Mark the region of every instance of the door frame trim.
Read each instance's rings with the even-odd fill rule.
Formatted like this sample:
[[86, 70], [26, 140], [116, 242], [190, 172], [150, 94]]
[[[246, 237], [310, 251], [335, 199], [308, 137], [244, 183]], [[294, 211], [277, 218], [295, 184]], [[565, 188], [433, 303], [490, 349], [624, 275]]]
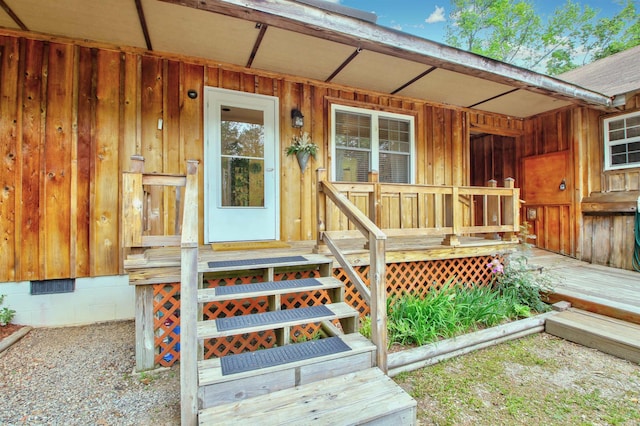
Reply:
[[207, 149], [211, 143], [210, 138], [211, 124], [208, 119], [210, 111], [210, 103], [217, 94], [223, 95], [230, 95], [246, 99], [249, 105], [253, 100], [259, 99], [272, 102], [274, 110], [273, 119], [274, 147], [274, 207], [275, 211], [274, 218], [275, 236], [274, 241], [280, 240], [280, 218], [281, 214], [280, 197], [280, 125], [279, 121], [280, 117], [279, 101], [279, 97], [225, 89], [209, 86], [205, 86], [203, 90], [204, 94], [203, 122], [204, 132], [203, 150], [204, 164], [204, 216], [203, 214], [204, 241], [208, 244], [213, 242], [212, 237], [209, 233], [209, 223], [210, 219], [207, 212], [216, 208], [216, 201], [211, 199], [211, 185], [218, 181], [213, 175], [213, 153]]

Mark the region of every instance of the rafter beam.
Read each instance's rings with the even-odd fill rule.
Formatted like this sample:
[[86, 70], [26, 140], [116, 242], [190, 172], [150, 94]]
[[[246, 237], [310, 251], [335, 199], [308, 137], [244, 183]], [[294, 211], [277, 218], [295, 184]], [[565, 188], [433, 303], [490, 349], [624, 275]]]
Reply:
[[135, 0], [136, 7], [141, 27], [145, 40], [146, 46], [149, 51], [153, 50], [151, 41], [146, 21], [142, 4], [141, 5], [141, 0]]
[[28, 27], [21, 20], [6, 3], [4, 0], [0, 0], [0, 6], [23, 31], [29, 31]]

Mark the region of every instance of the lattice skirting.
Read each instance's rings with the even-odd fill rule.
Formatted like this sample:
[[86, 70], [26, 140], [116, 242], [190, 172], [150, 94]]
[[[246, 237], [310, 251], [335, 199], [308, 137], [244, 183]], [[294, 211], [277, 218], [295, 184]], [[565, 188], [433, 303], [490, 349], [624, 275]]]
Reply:
[[[418, 294], [422, 296], [431, 289], [440, 289], [449, 282], [470, 286], [487, 285], [491, 280], [491, 271], [487, 266], [495, 256], [483, 256], [477, 257], [387, 264], [386, 271], [387, 295]], [[154, 322], [156, 354], [155, 359], [156, 365], [171, 366], [179, 359], [180, 337], [180, 283], [154, 285]], [[275, 346], [275, 336], [272, 331], [208, 340], [204, 342], [204, 359]], [[233, 301], [208, 303], [203, 306], [203, 318], [210, 319], [263, 312], [268, 311], [268, 302], [266, 297]], [[322, 304], [330, 300], [325, 290], [312, 293], [282, 295], [282, 308], [290, 308]], [[345, 301], [355, 308], [364, 316], [369, 313], [369, 308], [356, 291], [342, 269], [334, 269], [333, 275], [345, 283]], [[242, 276], [214, 279], [204, 283], [205, 287], [240, 285], [263, 281], [261, 276]], [[318, 332], [319, 326], [315, 324], [309, 324], [291, 328], [291, 338], [295, 341], [310, 339]], [[319, 276], [317, 270], [276, 274], [275, 280], [307, 278]], [[367, 276], [369, 265], [355, 268], [368, 286]]]

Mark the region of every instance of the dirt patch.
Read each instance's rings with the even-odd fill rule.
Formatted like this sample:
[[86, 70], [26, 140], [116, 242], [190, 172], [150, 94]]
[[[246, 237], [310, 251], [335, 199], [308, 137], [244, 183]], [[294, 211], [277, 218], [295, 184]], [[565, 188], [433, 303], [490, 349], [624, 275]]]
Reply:
[[418, 420], [421, 425], [518, 425], [584, 424], [603, 425], [640, 425], [640, 365], [636, 364], [545, 334], [538, 334], [476, 352], [396, 377], [396, 381], [418, 400]]
[[0, 326], [0, 341], [6, 337], [10, 336], [24, 326], [20, 325], [12, 324], [8, 324], [4, 326]]

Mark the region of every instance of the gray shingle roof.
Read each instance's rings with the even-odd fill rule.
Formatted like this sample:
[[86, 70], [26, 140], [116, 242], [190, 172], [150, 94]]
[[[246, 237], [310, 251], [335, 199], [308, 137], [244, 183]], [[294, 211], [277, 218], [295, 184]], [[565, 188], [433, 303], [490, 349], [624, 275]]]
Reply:
[[635, 47], [591, 63], [584, 66], [559, 75], [557, 77], [568, 82], [593, 90], [606, 95], [611, 96], [628, 93], [633, 91], [640, 90], [640, 45]]

